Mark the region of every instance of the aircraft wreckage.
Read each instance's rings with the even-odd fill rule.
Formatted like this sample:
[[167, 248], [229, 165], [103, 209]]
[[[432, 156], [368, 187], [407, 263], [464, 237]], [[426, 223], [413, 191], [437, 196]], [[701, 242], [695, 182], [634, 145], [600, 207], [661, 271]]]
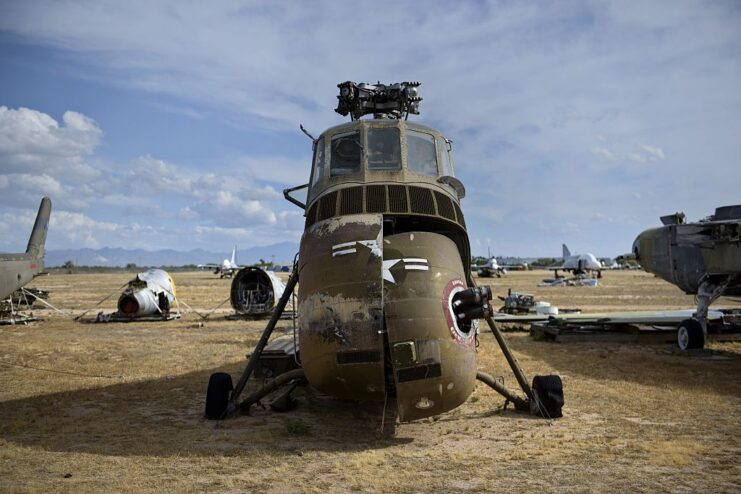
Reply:
[[[476, 286], [470, 272], [470, 245], [460, 201], [465, 195], [464, 185], [453, 175], [452, 142], [435, 129], [408, 121], [409, 114], [419, 114], [419, 82], [360, 84], [348, 81], [339, 85], [337, 113], [352, 117], [350, 122], [330, 128], [316, 138], [300, 127], [313, 141], [313, 163], [309, 183], [283, 191], [285, 198], [305, 210], [305, 228], [296, 265], [261, 337], [234, 389], [230, 374], [216, 373], [210, 377], [206, 400], [206, 417], [219, 420], [236, 412], [249, 413], [250, 406], [285, 385], [289, 390], [277, 401], [291, 405], [290, 393], [296, 386], [308, 384], [321, 393], [343, 399], [377, 402], [384, 405], [383, 417], [392, 412], [395, 419], [381, 421], [385, 433], [398, 420], [405, 422], [437, 415], [456, 408], [467, 400], [478, 379], [498, 391], [518, 409], [546, 417], [560, 417], [564, 397], [559, 376], [536, 376], [531, 387], [491, 317], [491, 289]], [[265, 364], [268, 352], [273, 359], [276, 341], [267, 346], [272, 330], [298, 284], [298, 354], [292, 342], [284, 353], [286, 362], [300, 361], [301, 367], [279, 374], [260, 389], [239, 401], [249, 378]], [[525, 395], [524, 399], [476, 367], [477, 332], [481, 318], [487, 322]], [[294, 197], [294, 192], [307, 188], [306, 203]]]
[[167, 272], [161, 269], [150, 269], [139, 274], [129, 282], [119, 297], [117, 304], [117, 312], [110, 314], [99, 313], [94, 322], [126, 322], [134, 320], [150, 320], [154, 321], [174, 319], [180, 317], [179, 310], [171, 311], [177, 303], [175, 283]]
[[239, 270], [233, 278], [230, 293], [230, 302], [237, 315], [256, 319], [266, 317], [272, 313], [285, 290], [285, 285], [273, 271], [262, 269], [258, 267], [247, 267]]
[[702, 348], [708, 335], [708, 308], [720, 295], [741, 295], [741, 205], [717, 207], [714, 214], [698, 222], [686, 223], [684, 212], [660, 217], [663, 226], [644, 231], [633, 242], [632, 255], [645, 270], [675, 285], [686, 293], [696, 295], [697, 308], [693, 316], [682, 321], [679, 325], [677, 333], [677, 344], [682, 349]]

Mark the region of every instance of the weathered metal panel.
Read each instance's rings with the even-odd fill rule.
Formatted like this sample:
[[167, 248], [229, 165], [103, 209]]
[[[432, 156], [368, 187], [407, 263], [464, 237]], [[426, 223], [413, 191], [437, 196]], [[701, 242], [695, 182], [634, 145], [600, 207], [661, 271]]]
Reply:
[[456, 407], [466, 400], [474, 386], [476, 373], [475, 362], [475, 330], [462, 331], [453, 321], [451, 302], [453, 293], [466, 286], [464, 269], [455, 243], [443, 235], [427, 232], [411, 232], [384, 237], [384, 303], [386, 324], [396, 387], [400, 420], [409, 421], [442, 413]]
[[385, 395], [383, 349], [382, 287], [381, 283], [382, 261], [382, 215], [366, 214], [332, 218], [317, 223], [305, 231], [302, 241], [299, 268], [300, 277], [298, 314], [302, 364], [310, 384], [321, 392], [348, 399], [383, 399]]

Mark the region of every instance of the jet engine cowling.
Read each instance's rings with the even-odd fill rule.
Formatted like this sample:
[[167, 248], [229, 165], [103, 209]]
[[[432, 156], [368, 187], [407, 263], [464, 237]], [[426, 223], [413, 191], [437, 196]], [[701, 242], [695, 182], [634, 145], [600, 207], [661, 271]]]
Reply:
[[247, 267], [238, 271], [234, 277], [231, 285], [230, 302], [237, 314], [253, 317], [263, 317], [269, 315], [273, 310], [277, 302], [281, 297], [285, 289], [285, 285], [273, 272], [256, 267]]
[[127, 287], [119, 298], [117, 306], [120, 313], [130, 317], [135, 317], [167, 313], [175, 299], [175, 285], [171, 277], [166, 271], [159, 269], [151, 269], [138, 274], [136, 278], [130, 281]]

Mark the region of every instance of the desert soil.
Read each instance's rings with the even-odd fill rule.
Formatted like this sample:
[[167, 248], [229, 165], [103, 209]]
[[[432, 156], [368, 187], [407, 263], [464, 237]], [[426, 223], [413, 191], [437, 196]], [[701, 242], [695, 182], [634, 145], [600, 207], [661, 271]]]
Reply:
[[[35, 311], [44, 320], [24, 326], [0, 326], [0, 492], [487, 492], [502, 491], [525, 492], [739, 492], [741, 488], [741, 343], [712, 342], [704, 352], [681, 353], [670, 344], [649, 345], [590, 341], [562, 343], [535, 342], [526, 332], [510, 332], [505, 335], [527, 375], [556, 373], [563, 377], [566, 401], [563, 418], [548, 421], [502, 410], [503, 398], [479, 384], [468, 401], [456, 410], [433, 419], [398, 426], [396, 438], [379, 438], [380, 408], [376, 405], [340, 401], [304, 392], [297, 409], [284, 415], [255, 407], [252, 414], [216, 423], [202, 419], [207, 379], [212, 372], [227, 371], [238, 377], [265, 321], [227, 321], [228, 302], [204, 320], [188, 308], [181, 319], [168, 322], [90, 324], [46, 310]], [[529, 292], [560, 307], [599, 311], [692, 308], [694, 298], [642, 271], [607, 272], [598, 287], [536, 288], [548, 272], [512, 272], [502, 279], [486, 280], [500, 296], [509, 288]], [[96, 307], [105, 296], [118, 290], [133, 274], [55, 275], [36, 279], [32, 286], [52, 289], [50, 302], [65, 311], [91, 318], [99, 311], [113, 312], [116, 295]], [[180, 300], [203, 315], [227, 299], [230, 283], [206, 272], [174, 273]], [[481, 333], [478, 354], [478, 368], [503, 377], [510, 388], [516, 384], [491, 334]], [[291, 333], [291, 320], [280, 322], [278, 333]], [[721, 298], [716, 307], [739, 305], [737, 301]]]

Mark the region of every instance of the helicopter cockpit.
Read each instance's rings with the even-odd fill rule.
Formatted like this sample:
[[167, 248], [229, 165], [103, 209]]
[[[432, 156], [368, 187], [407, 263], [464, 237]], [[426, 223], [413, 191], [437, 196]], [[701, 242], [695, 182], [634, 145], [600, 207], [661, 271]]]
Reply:
[[[391, 85], [355, 83], [349, 81], [338, 85], [340, 92], [336, 112], [351, 116], [351, 121], [328, 129], [313, 141], [313, 158], [311, 176], [308, 184], [283, 191], [286, 198], [304, 209], [306, 218], [305, 228], [329, 219], [364, 214], [382, 214], [384, 235], [413, 231], [438, 232], [456, 242], [465, 268], [470, 264], [468, 239], [460, 201], [466, 194], [461, 182], [455, 178], [451, 153], [452, 142], [435, 129], [407, 120], [408, 114], [419, 114], [418, 82], [405, 82]], [[291, 197], [289, 192], [308, 187], [306, 204]]]
[[314, 198], [335, 185], [357, 182], [420, 182], [440, 185], [442, 177], [454, 177], [449, 141], [438, 132], [425, 126], [400, 120], [364, 120], [330, 128], [315, 142], [313, 163], [308, 202], [312, 202]]

